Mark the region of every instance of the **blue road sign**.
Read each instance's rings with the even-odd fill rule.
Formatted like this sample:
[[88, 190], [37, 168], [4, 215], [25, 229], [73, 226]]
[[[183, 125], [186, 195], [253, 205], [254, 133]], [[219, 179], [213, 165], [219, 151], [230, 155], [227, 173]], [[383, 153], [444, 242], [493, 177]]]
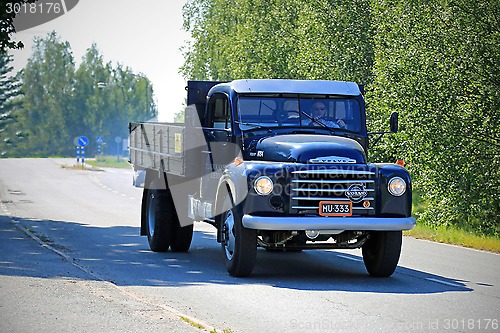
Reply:
[[80, 147], [84, 147], [88, 145], [89, 141], [89, 139], [85, 136], [80, 136], [78, 139], [78, 144]]
[[96, 140], [97, 144], [103, 144], [105, 142], [103, 137], [101, 136], [97, 136]]

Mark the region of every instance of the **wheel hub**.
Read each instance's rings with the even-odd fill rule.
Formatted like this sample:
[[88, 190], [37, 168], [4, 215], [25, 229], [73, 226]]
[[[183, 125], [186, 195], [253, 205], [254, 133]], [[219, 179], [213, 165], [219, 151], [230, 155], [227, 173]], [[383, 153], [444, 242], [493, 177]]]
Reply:
[[234, 225], [234, 217], [232, 211], [228, 211], [225, 218], [224, 225], [224, 247], [227, 259], [232, 260], [234, 253], [235, 244]]
[[154, 235], [155, 225], [155, 218], [156, 220], [155, 213], [155, 196], [152, 192], [149, 196], [148, 201], [148, 213], [147, 211], [149, 236], [151, 237]]

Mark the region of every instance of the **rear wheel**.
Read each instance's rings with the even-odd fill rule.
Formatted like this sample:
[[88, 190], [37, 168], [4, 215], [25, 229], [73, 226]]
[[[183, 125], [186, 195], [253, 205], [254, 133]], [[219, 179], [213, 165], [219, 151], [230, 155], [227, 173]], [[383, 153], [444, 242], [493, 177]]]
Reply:
[[145, 207], [146, 231], [150, 248], [153, 252], [163, 252], [167, 251], [169, 247], [175, 252], [187, 252], [191, 244], [193, 231], [193, 223], [187, 226], [181, 227], [170, 190], [166, 189], [166, 184], [163, 184], [159, 178], [152, 177], [148, 177], [146, 193]]
[[193, 224], [183, 227], [182, 228], [179, 224], [175, 230], [175, 234], [174, 239], [171, 244], [171, 250], [174, 252], [187, 252], [189, 249], [192, 241], [193, 229]]
[[149, 245], [151, 250], [155, 252], [163, 252], [167, 251], [174, 237], [174, 227], [173, 222], [175, 218], [175, 212], [172, 208], [165, 204], [168, 198], [168, 191], [149, 188], [147, 191], [146, 206], [146, 228]]
[[402, 231], [381, 231], [377, 232], [372, 232], [369, 237], [368, 241], [363, 245], [362, 250], [363, 260], [366, 268], [369, 274], [376, 277], [390, 277], [394, 272], [398, 263], [400, 255], [402, 242]]
[[256, 262], [257, 246], [257, 234], [256, 230], [248, 229], [242, 225], [242, 218], [229, 193], [225, 203], [225, 207], [232, 207], [222, 214], [222, 248], [225, 260], [226, 268], [230, 275], [237, 277], [244, 277], [250, 275]]

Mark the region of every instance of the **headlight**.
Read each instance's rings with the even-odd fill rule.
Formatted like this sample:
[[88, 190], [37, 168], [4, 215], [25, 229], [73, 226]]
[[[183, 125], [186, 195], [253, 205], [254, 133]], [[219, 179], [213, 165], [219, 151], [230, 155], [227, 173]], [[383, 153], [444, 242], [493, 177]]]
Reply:
[[269, 177], [265, 176], [261, 176], [254, 181], [254, 188], [258, 195], [267, 195], [271, 193], [273, 189], [273, 183], [271, 179]]
[[394, 196], [401, 196], [405, 193], [406, 189], [406, 182], [400, 177], [394, 177], [389, 181], [388, 186], [388, 191]]

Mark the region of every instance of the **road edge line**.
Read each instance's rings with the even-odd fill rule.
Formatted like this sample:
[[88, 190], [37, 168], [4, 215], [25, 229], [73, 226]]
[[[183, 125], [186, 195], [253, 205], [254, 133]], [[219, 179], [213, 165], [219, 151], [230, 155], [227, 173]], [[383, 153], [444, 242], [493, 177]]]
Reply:
[[[169, 312], [173, 315], [177, 317], [179, 321], [201, 331], [212, 332], [217, 332], [216, 328], [208, 324], [203, 321], [193, 317], [167, 305], [155, 303], [156, 302], [145, 299], [146, 296], [139, 296], [121, 288], [113, 282], [102, 278], [98, 275], [80, 265], [76, 261], [76, 259], [58, 250], [45, 242], [27, 228], [25, 226], [9, 213], [4, 203], [0, 201], [0, 206], [4, 212], [16, 229], [23, 233], [43, 247], [53, 252], [61, 257], [71, 265], [79, 269], [96, 280], [102, 282], [106, 283], [114, 287], [119, 292], [140, 302], [150, 306], [157, 307]], [[183, 318], [188, 319], [203, 328], [196, 327], [186, 322]]]

